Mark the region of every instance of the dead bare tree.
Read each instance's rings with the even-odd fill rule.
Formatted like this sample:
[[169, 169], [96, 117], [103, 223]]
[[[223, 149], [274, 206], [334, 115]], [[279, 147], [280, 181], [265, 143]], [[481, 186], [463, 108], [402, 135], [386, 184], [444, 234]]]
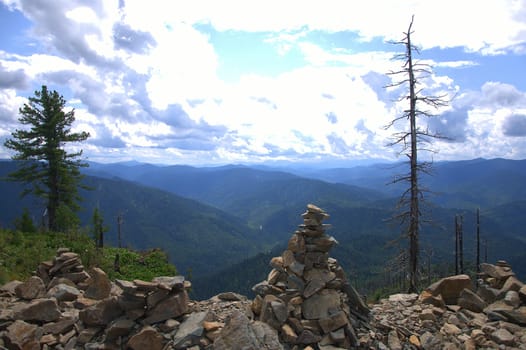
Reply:
[[409, 292], [417, 292], [419, 249], [419, 236], [422, 212], [420, 205], [424, 198], [425, 189], [420, 185], [419, 177], [420, 173], [429, 173], [431, 162], [419, 162], [418, 151], [428, 151], [433, 152], [432, 148], [423, 145], [429, 145], [433, 139], [444, 138], [418, 125], [417, 119], [424, 117], [433, 117], [430, 112], [420, 108], [426, 106], [436, 109], [449, 105], [444, 96], [432, 96], [423, 94], [422, 80], [432, 74], [430, 65], [413, 60], [413, 54], [419, 52], [417, 47], [412, 44], [411, 39], [414, 15], [406, 32], [401, 40], [391, 43], [405, 46], [404, 52], [397, 55], [393, 58], [403, 62], [400, 70], [392, 71], [386, 74], [394, 77], [392, 83], [385, 88], [403, 88], [403, 93], [398, 102], [408, 100], [409, 108], [405, 109], [402, 114], [391, 121], [385, 128], [388, 129], [401, 122], [409, 123], [409, 127], [393, 134], [393, 141], [388, 146], [401, 146], [400, 155], [405, 154], [408, 158], [410, 173], [394, 177], [393, 183], [406, 182], [410, 185], [402, 194], [397, 206], [398, 212], [394, 218], [399, 219], [404, 231], [402, 237], [408, 237], [409, 243]]

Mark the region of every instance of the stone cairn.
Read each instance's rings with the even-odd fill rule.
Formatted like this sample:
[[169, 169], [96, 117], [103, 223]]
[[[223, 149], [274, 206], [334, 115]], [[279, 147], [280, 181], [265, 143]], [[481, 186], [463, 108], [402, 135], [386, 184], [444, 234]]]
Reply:
[[[173, 331], [179, 323], [176, 319], [185, 316], [189, 311], [189, 298], [186, 290], [192, 286], [181, 276], [171, 276], [157, 277], [150, 282], [139, 280], [129, 281], [117, 280], [113, 284], [102, 269], [96, 268], [85, 271], [78, 254], [70, 251], [66, 248], [60, 248], [53, 260], [40, 263], [34, 275], [24, 282], [12, 281], [0, 288], [1, 307], [0, 312], [0, 349], [4, 349], [3, 344], [9, 349], [75, 349], [79, 348], [100, 349], [161, 349], [167, 341], [163, 336], [162, 331]], [[180, 346], [173, 349], [187, 348]]]
[[355, 290], [347, 281], [343, 270], [335, 259], [329, 257], [329, 251], [338, 242], [324, 232], [331, 226], [321, 222], [330, 216], [314, 204], [308, 204], [306, 213], [302, 214], [303, 222], [289, 240], [287, 249], [280, 256], [272, 258], [270, 262], [271, 270], [266, 280], [255, 285], [252, 290], [257, 294], [252, 305], [253, 313], [262, 321], [268, 324], [278, 331], [282, 341], [295, 349], [322, 349], [349, 348], [359, 346], [359, 341], [355, 329], [363, 327], [367, 328], [369, 309]]

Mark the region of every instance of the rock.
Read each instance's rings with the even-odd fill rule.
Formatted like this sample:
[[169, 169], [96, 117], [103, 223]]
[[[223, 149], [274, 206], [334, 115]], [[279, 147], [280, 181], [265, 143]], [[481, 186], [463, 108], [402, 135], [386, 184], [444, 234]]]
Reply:
[[511, 269], [486, 263], [481, 263], [480, 266], [481, 271], [491, 277], [494, 278], [502, 285], [506, 279], [510, 277], [515, 275]]
[[88, 287], [84, 294], [85, 297], [97, 300], [101, 300], [106, 298], [110, 296], [111, 289], [112, 287], [111, 282], [104, 271], [101, 269], [96, 267], [89, 270], [90, 278], [88, 282]]
[[509, 346], [513, 346], [515, 342], [514, 343], [514, 338], [512, 334], [508, 331], [505, 329], [501, 328], [492, 332], [490, 336], [492, 340], [496, 342], [497, 344], [501, 344]]
[[248, 299], [244, 296], [237, 293], [231, 292], [224, 292], [217, 295], [217, 298], [224, 301], [238, 301], [245, 300]]
[[482, 312], [487, 305], [485, 301], [479, 296], [469, 289], [463, 289], [459, 297], [458, 301], [458, 305], [464, 308], [474, 312]]
[[388, 334], [388, 344], [387, 344], [391, 350], [402, 350], [402, 346], [396, 330], [391, 330]]
[[498, 289], [493, 288], [486, 284], [480, 284], [477, 290], [477, 294], [488, 303], [492, 303], [496, 300], [499, 293]]
[[502, 309], [494, 310], [494, 312], [499, 314], [503, 316], [509, 322], [526, 327], [526, 310], [521, 310], [522, 308], [521, 309], [515, 310], [508, 310]]
[[509, 305], [515, 308], [519, 307], [521, 302], [520, 303], [520, 298], [518, 292], [514, 291], [515, 290], [511, 290], [507, 292], [504, 297], [504, 302]]
[[106, 336], [106, 340], [111, 341], [115, 340], [119, 337], [129, 335], [132, 331], [136, 324], [133, 320], [122, 318], [121, 319], [117, 319], [113, 321], [106, 327], [105, 332]]
[[461, 331], [458, 327], [454, 325], [449, 323], [445, 323], [440, 330], [441, 333], [445, 335], [457, 335], [461, 333]]
[[45, 297], [46, 292], [46, 288], [44, 282], [40, 277], [36, 276], [31, 276], [27, 281], [17, 285], [15, 288], [15, 293], [17, 297], [28, 300]]
[[42, 334], [38, 330], [38, 326], [31, 324], [25, 322], [20, 320], [18, 320], [13, 323], [7, 327], [7, 331], [4, 338], [8, 349], [38, 350], [40, 350], [40, 343], [39, 341]]
[[265, 323], [258, 321], [251, 321], [242, 313], [236, 310], [228, 319], [216, 340], [213, 342], [213, 350], [242, 350], [249, 349], [282, 350], [283, 348], [279, 341], [277, 331]]
[[325, 333], [330, 333], [330, 332], [342, 327], [346, 326], [348, 324], [348, 320], [347, 317], [343, 311], [339, 311], [333, 314], [332, 314], [325, 318], [320, 318], [318, 321], [320, 326]]
[[438, 319], [437, 318], [432, 309], [424, 309], [419, 315], [419, 319], [423, 321], [424, 320], [426, 320], [434, 322]]
[[142, 350], [146, 349], [151, 350], [162, 350], [164, 345], [163, 336], [152, 327], [150, 326], [146, 326], [137, 333], [138, 334], [133, 335], [126, 344], [128, 349], [137, 350]]
[[417, 335], [412, 334], [409, 338], [409, 343], [415, 347], [417, 348], [421, 348], [421, 344], [419, 339]]
[[164, 289], [176, 292], [182, 291], [184, 289], [185, 283], [184, 285], [185, 280], [184, 276], [159, 276], [161, 277], [156, 277], [151, 281], [158, 284], [158, 287]]
[[119, 305], [118, 301], [116, 297], [109, 297], [98, 302], [80, 311], [79, 316], [80, 320], [89, 326], [104, 326], [108, 325], [111, 321], [117, 318], [122, 315], [123, 311]]
[[277, 297], [273, 295], [269, 294], [264, 297], [261, 310], [260, 320], [268, 324], [276, 330], [280, 329], [287, 319], [288, 315], [288, 310], [286, 304], [282, 300]]
[[63, 334], [68, 332], [73, 328], [76, 323], [77, 320], [73, 318], [63, 318], [55, 322], [47, 323], [42, 326], [42, 330], [44, 334], [55, 334], [53, 335]]
[[510, 276], [504, 283], [502, 287], [499, 291], [498, 298], [503, 298], [507, 292], [512, 291], [517, 291], [517, 292], [525, 285], [514, 276]]
[[183, 290], [178, 293], [174, 295], [172, 295], [158, 303], [154, 308], [147, 311], [146, 316], [148, 316], [144, 320], [145, 324], [152, 324], [164, 321], [168, 319], [177, 318], [188, 312], [188, 307], [189, 299], [187, 294], [185, 290]]
[[321, 294], [316, 294], [305, 300], [302, 307], [302, 313], [305, 319], [316, 319], [325, 318], [329, 316], [331, 310], [335, 310], [339, 308], [341, 300], [340, 301], [340, 296], [336, 291], [328, 290], [323, 290]]
[[204, 332], [203, 322], [210, 320], [212, 315], [207, 311], [192, 313], [180, 326], [175, 335], [173, 339], [173, 343], [176, 348], [186, 348], [194, 345], [198, 345], [201, 337], [203, 336]]
[[433, 296], [441, 295], [443, 299], [446, 304], [457, 304], [460, 293], [465, 289], [472, 289], [472, 283], [470, 277], [467, 275], [457, 275], [455, 276], [447, 277], [440, 280], [434, 283], [425, 290], [429, 291]]
[[14, 280], [8, 282], [2, 286], [0, 288], [0, 296], [12, 296], [16, 295], [16, 289], [19, 285], [24, 283], [22, 281]]
[[63, 283], [59, 283], [48, 290], [46, 294], [47, 297], [50, 298], [52, 297], [56, 299], [60, 302], [63, 301], [72, 301], [77, 299], [82, 293], [75, 287]]
[[445, 303], [442, 297], [442, 295], [438, 294], [437, 296], [433, 295], [430, 291], [426, 290], [425, 290], [419, 295], [419, 299], [422, 303], [427, 304], [433, 305], [440, 308], [445, 308]]
[[47, 322], [51, 322], [56, 321], [60, 318], [61, 314], [55, 299], [35, 299], [27, 303], [14, 305], [16, 306], [13, 309], [13, 315], [14, 319], [28, 321]]

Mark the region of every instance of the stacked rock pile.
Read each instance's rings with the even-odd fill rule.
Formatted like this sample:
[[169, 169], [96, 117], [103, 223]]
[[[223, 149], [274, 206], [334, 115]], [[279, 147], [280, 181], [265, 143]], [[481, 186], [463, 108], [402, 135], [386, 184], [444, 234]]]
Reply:
[[[139, 280], [129, 281], [118, 280], [113, 284], [101, 269], [93, 268], [88, 273], [84, 269], [78, 255], [66, 249], [59, 249], [53, 261], [44, 262], [40, 264], [35, 275], [24, 282], [14, 281], [8, 283], [0, 288], [0, 297], [2, 297], [2, 308], [0, 312], [0, 348], [4, 345], [9, 349], [28, 349], [55, 348], [59, 349], [90, 348], [127, 348], [136, 349], [143, 348], [160, 349], [167, 341], [162, 334], [161, 328], [174, 330], [180, 323], [176, 320], [189, 312], [189, 301], [187, 290], [191, 284], [181, 276], [158, 277], [149, 282]], [[153, 343], [145, 347], [141, 347], [144, 341]]]
[[[522, 282], [517, 279], [510, 266], [504, 261], [500, 261], [495, 264], [481, 264], [481, 274], [476, 286], [468, 275], [457, 275], [444, 278], [427, 287], [421, 294], [404, 294], [392, 295], [373, 307], [371, 324], [376, 330], [376, 342], [395, 350], [409, 347], [429, 349], [526, 349], [526, 288]], [[375, 339], [370, 337], [363, 342], [370, 342]]]
[[302, 214], [303, 222], [289, 240], [288, 247], [281, 256], [272, 258], [270, 264], [272, 268], [266, 280], [254, 286], [253, 290], [256, 294], [252, 307], [257, 317], [278, 331], [283, 342], [298, 349], [322, 349], [349, 348], [358, 346], [357, 327], [367, 326], [369, 309], [347, 281], [343, 270], [335, 259], [329, 257], [329, 251], [337, 243], [335, 239], [324, 232], [331, 226], [321, 222], [330, 216], [315, 205], [309, 204], [306, 212]]
[[87, 286], [83, 284], [90, 276], [85, 270], [80, 258], [78, 254], [70, 251], [66, 248], [59, 248], [55, 257], [52, 261], [47, 261], [41, 262], [37, 268], [36, 274], [47, 286], [53, 278], [58, 280], [62, 278], [66, 279], [84, 288]]

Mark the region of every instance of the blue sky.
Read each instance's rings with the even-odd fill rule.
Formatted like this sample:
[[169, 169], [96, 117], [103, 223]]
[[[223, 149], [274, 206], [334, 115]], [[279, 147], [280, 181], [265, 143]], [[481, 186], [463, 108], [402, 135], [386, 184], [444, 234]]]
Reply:
[[[429, 111], [436, 117], [419, 120], [419, 126], [449, 137], [433, 143], [435, 161], [480, 158], [526, 159], [526, 0], [492, 0], [480, 1], [376, 0], [365, 3], [341, 0], [315, 1], [234, 1], [197, 0], [192, 2], [123, 0], [108, 1], [60, 0], [47, 2], [30, 0], [0, 0], [0, 140], [2, 144], [19, 125], [18, 110], [42, 84], [60, 92], [76, 112], [75, 129], [90, 132], [91, 138], [80, 146], [89, 160], [104, 162], [132, 160], [155, 163], [205, 165], [232, 163], [254, 163], [275, 161], [320, 162], [343, 165], [365, 160], [398, 160], [399, 149], [387, 146], [395, 134], [408, 126], [399, 122], [387, 131], [384, 127], [408, 107], [397, 99], [404, 90], [383, 88], [399, 78], [385, 74], [401, 67], [402, 62], [391, 59], [404, 48], [387, 43], [402, 39], [414, 13], [412, 41], [421, 50], [416, 59], [431, 66], [433, 74], [420, 79], [423, 94], [448, 96], [448, 106]], [[12, 155], [0, 145], [0, 159]]]

